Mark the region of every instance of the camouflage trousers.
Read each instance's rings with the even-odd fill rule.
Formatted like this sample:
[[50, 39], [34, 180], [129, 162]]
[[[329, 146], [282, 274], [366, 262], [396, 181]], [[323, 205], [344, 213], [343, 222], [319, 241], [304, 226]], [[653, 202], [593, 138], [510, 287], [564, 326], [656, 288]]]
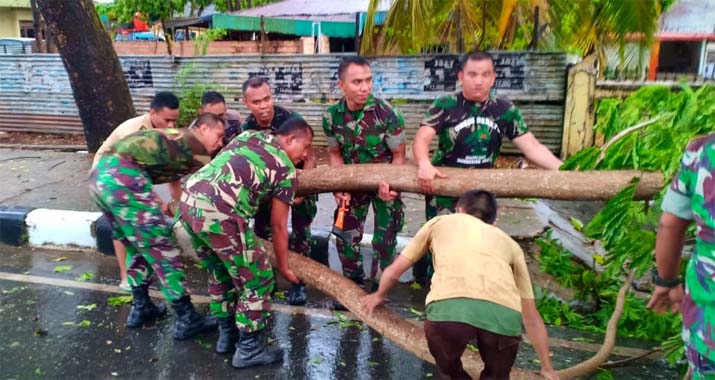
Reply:
[[220, 232], [208, 232], [196, 227], [204, 224], [201, 219], [202, 211], [188, 207], [182, 202], [180, 206], [181, 212], [181, 222], [192, 239], [192, 245], [200, 259], [200, 266], [208, 271], [208, 289], [210, 297], [210, 310], [213, 317], [222, 318], [234, 315], [238, 328], [250, 332], [263, 329], [270, 314], [270, 296], [275, 284], [274, 277], [269, 257], [244, 219], [234, 216], [223, 219], [220, 223]]
[[[311, 224], [317, 213], [317, 205], [318, 195], [314, 194], [305, 197], [301, 203], [291, 206], [291, 227], [292, 229], [289, 240], [289, 249], [301, 254], [309, 258], [311, 247]], [[254, 229], [256, 235], [266, 240], [271, 240], [272, 232], [270, 223], [271, 209], [270, 199], [269, 202], [261, 203], [257, 212], [253, 219], [255, 220]]]
[[[682, 337], [685, 344], [685, 352], [689, 365], [692, 370], [692, 377], [694, 380], [707, 379], [715, 379], [715, 316], [712, 304], [698, 304], [694, 299], [694, 295], [686, 280], [685, 295], [682, 301], [681, 308], [683, 319]], [[701, 258], [691, 259], [689, 265], [698, 266], [693, 262], [705, 262]], [[697, 268], [702, 271], [707, 271], [707, 264]]]
[[[434, 196], [428, 196], [424, 197], [426, 202], [425, 209], [425, 218], [427, 221], [437, 216], [449, 214], [456, 212], [456, 205], [459, 198], [454, 197]], [[434, 269], [432, 263], [432, 257], [431, 252], [429, 252], [414, 264], [413, 269], [413, 273], [417, 282], [424, 283], [433, 276]]]
[[[372, 243], [373, 251], [373, 264], [370, 271], [370, 278], [375, 278], [378, 269], [377, 265], [378, 261], [380, 268], [384, 269], [391, 264], [396, 253], [396, 237], [403, 227], [404, 219], [404, 205], [399, 197], [392, 201], [387, 202], [382, 200], [374, 193], [351, 193], [351, 199], [349, 209], [344, 218], [344, 234], [350, 237], [349, 242], [337, 237], [336, 244], [344, 275], [351, 279], [362, 279], [364, 275], [362, 257], [360, 253], [360, 244], [364, 230], [364, 224], [371, 204], [375, 217]], [[339, 212], [336, 208], [335, 215]]]
[[127, 270], [129, 284], [134, 287], [149, 284], [154, 273], [167, 302], [177, 300], [187, 295], [185, 278], [177, 244], [172, 232], [172, 227], [161, 210], [161, 204], [156, 200], [152, 191], [152, 181], [139, 167], [115, 157], [101, 158], [95, 169], [91, 172], [89, 184], [91, 197], [110, 222], [113, 228], [114, 239], [122, 241], [127, 250]]

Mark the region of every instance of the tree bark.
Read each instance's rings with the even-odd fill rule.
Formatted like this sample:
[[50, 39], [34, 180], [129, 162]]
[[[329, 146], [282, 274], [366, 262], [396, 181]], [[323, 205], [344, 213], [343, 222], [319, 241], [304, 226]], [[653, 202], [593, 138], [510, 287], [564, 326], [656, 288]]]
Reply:
[[[435, 360], [429, 351], [422, 326], [404, 319], [384, 306], [376, 308], [370, 316], [360, 307], [359, 299], [367, 294], [354, 283], [327, 267], [311, 259], [290, 251], [288, 257], [289, 268], [305, 283], [336, 299], [358, 318], [389, 340], [425, 361], [435, 364]], [[614, 312], [610, 318], [602, 347], [594, 356], [578, 364], [558, 371], [560, 378], [564, 380], [582, 377], [596, 370], [608, 357], [614, 348], [618, 322], [624, 309], [626, 295], [633, 280], [634, 272], [631, 272], [619, 291]], [[478, 379], [484, 364], [477, 353], [465, 349], [461, 358], [464, 368], [472, 378]], [[513, 368], [510, 375], [511, 380], [529, 380], [544, 379], [538, 373], [530, 371]], [[275, 266], [275, 256], [270, 241], [260, 239]]]
[[[359, 307], [359, 299], [366, 294], [363, 290], [351, 281], [321, 264], [313, 260], [293, 252], [289, 252], [288, 262], [290, 267], [298, 277], [308, 285], [317, 289], [337, 300], [356, 316], [389, 340], [423, 360], [435, 364], [435, 360], [429, 351], [423, 327], [415, 323], [410, 322], [384, 307], [377, 308], [370, 316]], [[479, 354], [466, 350], [462, 357], [463, 367], [473, 378], [477, 379], [483, 367]], [[534, 372], [521, 370], [514, 368], [511, 373], [511, 380], [533, 380], [543, 378]], [[262, 240], [262, 243], [275, 265], [275, 256], [270, 242]]]
[[94, 153], [116, 126], [136, 115], [128, 85], [124, 77], [120, 63], [108, 34], [104, 30], [91, 0], [66, 1], [62, 0], [36, 0], [47, 24], [49, 34], [53, 36], [67, 72], [83, 125], [89, 151]]
[[[608, 200], [629, 184], [633, 178], [640, 178], [636, 193], [636, 199], [649, 199], [663, 187], [663, 176], [659, 173], [623, 170], [615, 171], [587, 171], [583, 172], [509, 169], [466, 169], [441, 167], [437, 168], [448, 176], [443, 179], [435, 179], [434, 183], [437, 195], [458, 197], [466, 191], [478, 188], [489, 191], [500, 197], [557, 199], [564, 200]], [[421, 193], [417, 184], [416, 167], [407, 165], [401, 166], [389, 164], [358, 164], [342, 166], [338, 168], [324, 167], [303, 171], [298, 177], [298, 195], [340, 191], [361, 192], [377, 190], [379, 181], [386, 181], [394, 190], [415, 193]]]
[[31, 9], [33, 17], [33, 27], [35, 32], [34, 35], [36, 47], [38, 53], [44, 53], [45, 51], [42, 45], [42, 31], [41, 14], [36, 4], [36, 0], [30, 0]]

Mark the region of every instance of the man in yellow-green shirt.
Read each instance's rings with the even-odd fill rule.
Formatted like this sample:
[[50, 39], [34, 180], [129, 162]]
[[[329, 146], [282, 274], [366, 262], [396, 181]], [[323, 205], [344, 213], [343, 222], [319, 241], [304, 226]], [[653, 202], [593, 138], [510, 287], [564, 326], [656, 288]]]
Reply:
[[518, 351], [522, 322], [541, 362], [541, 372], [548, 379], [558, 379], [550, 361], [547, 334], [543, 321], [536, 308], [532, 287], [523, 251], [508, 235], [493, 225], [496, 219], [497, 203], [492, 193], [474, 189], [462, 195], [457, 204], [457, 213], [435, 217], [426, 223], [392, 264], [384, 271], [377, 292], [364, 297], [361, 304], [370, 312], [385, 300], [388, 291], [394, 286], [401, 275], [430, 250], [433, 255], [434, 274], [426, 302], [427, 321], [424, 326], [429, 348], [441, 373], [452, 379], [470, 379], [462, 367], [461, 357], [467, 345], [474, 337], [485, 365], [480, 379], [508, 379]]

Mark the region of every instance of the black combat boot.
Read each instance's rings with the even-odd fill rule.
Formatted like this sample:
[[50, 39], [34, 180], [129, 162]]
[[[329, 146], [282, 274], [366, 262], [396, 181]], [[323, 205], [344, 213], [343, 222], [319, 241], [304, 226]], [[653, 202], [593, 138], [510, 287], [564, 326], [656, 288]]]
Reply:
[[217, 327], [217, 323], [216, 319], [210, 319], [206, 318], [196, 311], [191, 301], [189, 296], [185, 296], [177, 300], [172, 302], [172, 307], [176, 313], [176, 317], [174, 333], [174, 338], [177, 340], [183, 340], [188, 339], [200, 333], [212, 330]]
[[218, 323], [219, 335], [216, 345], [216, 353], [229, 353], [234, 351], [236, 344], [239, 340], [239, 331], [236, 325], [235, 315], [230, 315], [229, 317], [217, 318]]
[[289, 305], [300, 306], [305, 305], [307, 301], [306, 285], [301, 282], [297, 284], [292, 284], [292, 285], [288, 292], [287, 301]]
[[266, 331], [264, 329], [249, 333], [242, 330], [239, 342], [236, 346], [236, 350], [232, 359], [232, 366], [236, 368], [244, 368], [261, 365], [266, 365], [280, 361], [283, 356], [283, 350], [275, 344], [268, 344], [266, 341]]
[[152, 302], [149, 296], [148, 289], [148, 285], [142, 285], [137, 287], [132, 287], [132, 292], [133, 298], [131, 310], [127, 322], [127, 326], [131, 328], [137, 328], [142, 327], [144, 323], [148, 323], [153, 322], [167, 315], [167, 310], [164, 304], [157, 305]]

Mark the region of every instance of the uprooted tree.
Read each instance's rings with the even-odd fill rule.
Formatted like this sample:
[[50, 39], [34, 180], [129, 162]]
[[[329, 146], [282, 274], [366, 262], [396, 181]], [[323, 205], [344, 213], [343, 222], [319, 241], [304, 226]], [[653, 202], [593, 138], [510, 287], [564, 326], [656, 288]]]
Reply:
[[89, 151], [94, 153], [116, 126], [136, 114], [128, 85], [124, 77], [120, 63], [109, 36], [103, 28], [91, 0], [66, 1], [62, 0], [37, 0], [40, 10], [55, 41], [69, 78], [75, 100], [84, 129]]

